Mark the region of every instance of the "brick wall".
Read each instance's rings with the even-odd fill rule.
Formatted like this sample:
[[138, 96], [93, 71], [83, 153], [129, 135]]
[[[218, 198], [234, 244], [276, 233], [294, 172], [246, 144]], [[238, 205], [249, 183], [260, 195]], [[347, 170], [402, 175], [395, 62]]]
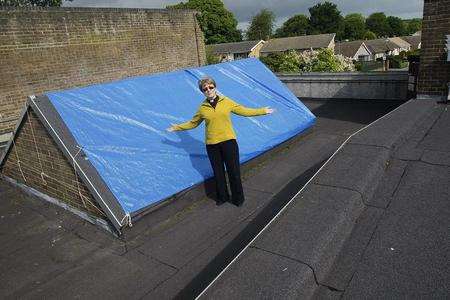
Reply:
[[418, 94], [436, 96], [442, 96], [446, 95], [446, 85], [450, 80], [450, 62], [446, 62], [445, 39], [445, 35], [450, 33], [450, 0], [425, 0], [424, 4], [421, 53], [420, 62], [418, 84]]
[[0, 169], [0, 173], [16, 180], [45, 194], [64, 202], [77, 209], [88, 212], [89, 214], [106, 219], [106, 216], [76, 173], [74, 169], [68, 162], [33, 111], [29, 109], [25, 116], [23, 123], [15, 137], [14, 143], [6, 159], [4, 164]]
[[195, 19], [195, 11], [190, 10], [91, 8], [50, 8], [42, 9], [36, 8], [24, 9], [0, 8], [0, 136], [13, 130], [27, 96], [41, 94], [47, 91], [62, 89], [115, 80], [126, 77], [173, 70], [186, 67], [195, 67], [205, 64], [205, 50], [202, 33]]

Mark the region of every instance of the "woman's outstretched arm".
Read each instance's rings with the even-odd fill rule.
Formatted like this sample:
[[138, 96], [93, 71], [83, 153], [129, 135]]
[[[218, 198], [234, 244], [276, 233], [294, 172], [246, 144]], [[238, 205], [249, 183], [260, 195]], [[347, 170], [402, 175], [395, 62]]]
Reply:
[[248, 108], [233, 101], [232, 103], [232, 107], [231, 112], [232, 112], [238, 115], [245, 116], [256, 116], [261, 115], [270, 114], [274, 112], [274, 109], [270, 108], [271, 107], [253, 108]]
[[200, 113], [198, 111], [193, 117], [192, 119], [184, 123], [178, 124], [170, 124], [172, 125], [168, 128], [166, 130], [170, 132], [177, 131], [187, 130], [192, 129], [200, 125], [200, 124], [203, 120]]

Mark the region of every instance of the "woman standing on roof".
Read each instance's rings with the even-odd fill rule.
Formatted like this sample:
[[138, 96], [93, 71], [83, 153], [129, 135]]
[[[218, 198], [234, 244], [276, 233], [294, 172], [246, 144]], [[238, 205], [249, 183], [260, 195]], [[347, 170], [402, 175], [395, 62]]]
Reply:
[[242, 205], [244, 201], [244, 197], [240, 174], [239, 155], [238, 147], [230, 116], [231, 112], [238, 115], [245, 116], [255, 116], [269, 114], [275, 111], [268, 107], [254, 109], [245, 107], [237, 103], [225, 96], [218, 96], [216, 89], [216, 82], [211, 78], [205, 78], [198, 81], [199, 88], [207, 98], [201, 104], [197, 112], [190, 121], [180, 124], [172, 124], [167, 130], [171, 132], [192, 129], [198, 126], [204, 119], [206, 124], [205, 130], [206, 146], [207, 153], [214, 173], [217, 195], [217, 204], [219, 205], [230, 200], [226, 183], [224, 164], [227, 171], [230, 184], [232, 203], [238, 206]]

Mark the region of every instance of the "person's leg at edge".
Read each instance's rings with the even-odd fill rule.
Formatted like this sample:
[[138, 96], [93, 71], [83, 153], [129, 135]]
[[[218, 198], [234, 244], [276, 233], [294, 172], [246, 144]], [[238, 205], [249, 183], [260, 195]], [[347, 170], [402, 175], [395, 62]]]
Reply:
[[239, 158], [239, 151], [237, 141], [233, 139], [223, 142], [221, 147], [228, 175], [232, 197], [233, 204], [240, 206], [242, 205], [245, 199], [241, 180]]
[[216, 189], [217, 201], [218, 205], [219, 204], [229, 201], [229, 196], [227, 187], [226, 182], [224, 164], [219, 144], [212, 145], [206, 145], [207, 153], [213, 170]]

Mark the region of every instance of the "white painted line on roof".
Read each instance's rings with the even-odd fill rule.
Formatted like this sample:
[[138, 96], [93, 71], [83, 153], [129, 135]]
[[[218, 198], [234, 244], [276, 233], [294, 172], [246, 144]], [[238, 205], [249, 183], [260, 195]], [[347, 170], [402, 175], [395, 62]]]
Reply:
[[38, 106], [36, 102], [34, 101], [35, 97], [36, 96], [30, 96], [29, 98], [33, 103], [47, 123], [52, 130], [55, 135], [58, 139], [61, 144], [62, 144], [66, 151], [72, 159], [74, 163], [82, 173], [100, 199], [113, 217], [119, 226], [120, 227], [122, 227], [122, 225], [115, 215], [103, 199], [102, 197], [88, 177], [85, 173], [81, 168], [78, 163], [72, 155], [64, 143], [50, 123]]
[[308, 185], [316, 176], [331, 160], [345, 145], [353, 136], [373, 125], [377, 122], [388, 116], [396, 111], [411, 101], [409, 100], [392, 111], [371, 123], [360, 129], [354, 133], [349, 136], [340, 146], [330, 157], [319, 169], [306, 183], [283, 207], [269, 222], [238, 254], [211, 282], [195, 299], [199, 299], [222, 275], [242, 254], [265, 230], [269, 227], [290, 204]]

